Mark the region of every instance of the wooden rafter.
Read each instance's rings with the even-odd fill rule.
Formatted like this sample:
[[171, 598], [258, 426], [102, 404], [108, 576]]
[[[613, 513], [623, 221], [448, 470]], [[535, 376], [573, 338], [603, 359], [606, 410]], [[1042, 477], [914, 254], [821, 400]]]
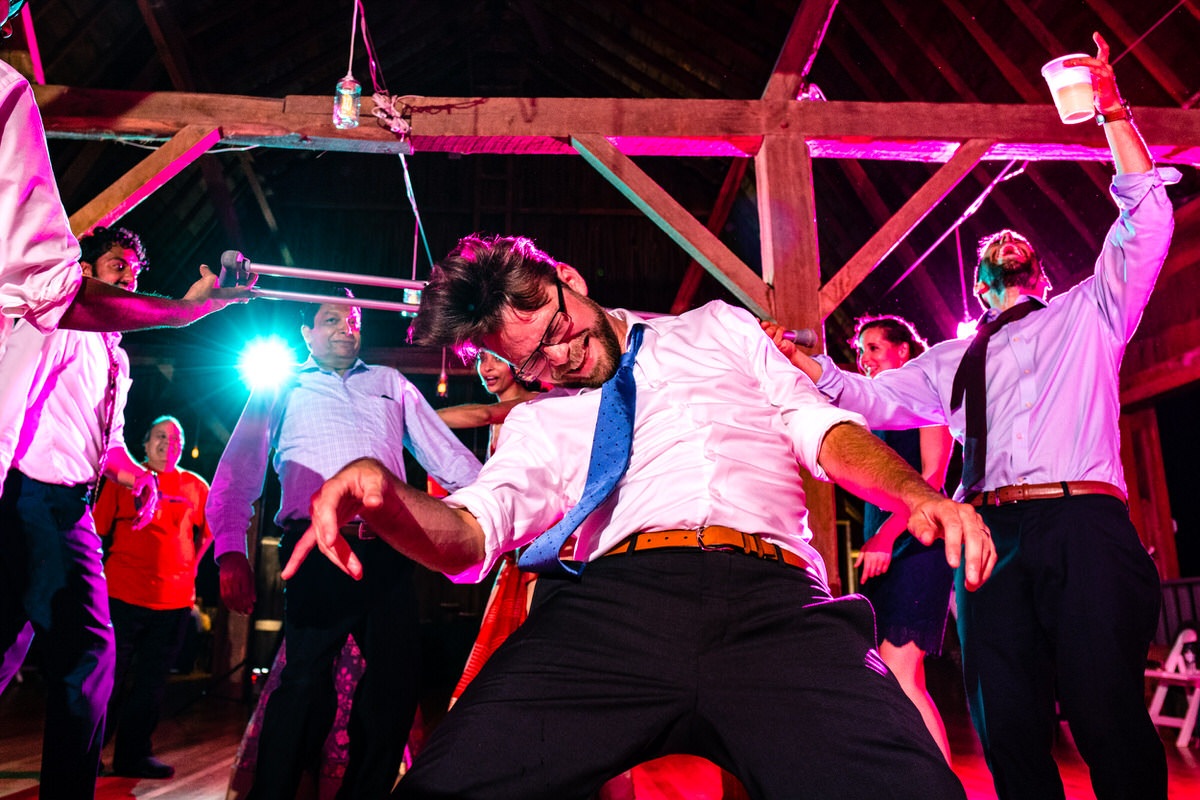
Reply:
[[[1183, 105], [1188, 98], [1188, 89], [1164, 61], [1154, 50], [1143, 42], [1133, 46], [1140, 36], [1125, 22], [1124, 13], [1120, 12], [1105, 0], [1085, 0], [1092, 9], [1126, 47], [1133, 47], [1129, 54], [1141, 63], [1177, 104]], [[1114, 58], [1118, 55], [1114, 46]]]
[[802, 2], [793, 20], [783, 47], [762, 95], [762, 100], [794, 100], [801, 89], [811, 68], [839, 0], [807, 0]]
[[185, 127], [166, 143], [129, 171], [107, 189], [71, 216], [69, 221], [73, 233], [78, 236], [98, 225], [111, 225], [210, 148], [220, 137], [219, 129], [198, 125]]
[[579, 134], [570, 138], [571, 146], [678, 244], [733, 293], [747, 308], [760, 317], [769, 318], [773, 316], [766, 286], [760, 277], [725, 246], [720, 240], [604, 136], [597, 134]]
[[[734, 158], [731, 164], [705, 226], [715, 235], [724, 227], [737, 196], [750, 159]], [[703, 275], [703, 267], [694, 259], [689, 262], [682, 279], [680, 287], [671, 308], [671, 314], [680, 314], [690, 308]]]
[[[625, 155], [747, 156], [755, 154], [763, 136], [777, 131], [806, 138], [813, 157], [866, 158], [944, 163], [967, 138], [995, 139], [988, 160], [1111, 160], [1102, 132], [1092, 126], [1063, 126], [1050, 105], [837, 102], [807, 103], [790, 101], [555, 98], [459, 98], [407, 97], [413, 120], [412, 150], [471, 153], [571, 154], [569, 136], [582, 129], [608, 135]], [[98, 139], [137, 136], [168, 138], [190, 123], [222, 128], [222, 142], [304, 149], [392, 153], [412, 151], [388, 131], [369, 123], [343, 132], [331, 127], [328, 96], [294, 96], [276, 99], [171, 92], [145, 93], [46, 86], [34, 88], [50, 136]], [[1145, 108], [1138, 110], [1139, 127], [1159, 163], [1200, 163], [1200, 110]], [[363, 117], [369, 119], [371, 102], [363, 98]]]

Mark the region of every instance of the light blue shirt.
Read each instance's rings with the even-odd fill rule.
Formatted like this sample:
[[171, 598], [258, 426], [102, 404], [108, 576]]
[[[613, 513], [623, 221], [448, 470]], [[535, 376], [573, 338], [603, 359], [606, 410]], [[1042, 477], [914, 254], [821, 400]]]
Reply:
[[[1121, 213], [1108, 232], [1093, 275], [1050, 301], [1048, 306], [1002, 328], [989, 340], [986, 373], [987, 395], [987, 456], [982, 491], [1015, 484], [1084, 480], [1104, 481], [1125, 489], [1120, 453], [1118, 373], [1125, 348], [1137, 327], [1167, 253], [1173, 229], [1173, 212], [1164, 185], [1178, 181], [1181, 174], [1171, 167], [1154, 171], [1116, 175], [1111, 191]], [[827, 356], [817, 357], [824, 371], [816, 386], [835, 404], [861, 413], [873, 428], [898, 429], [945, 424], [958, 442], [964, 441], [964, 408], [949, 409], [953, 379], [970, 339], [943, 341], [898, 369], [890, 370], [873, 379], [839, 370]], [[989, 309], [983, 321], [993, 319], [998, 312]], [[955, 498], [963, 499], [961, 485]]]
[[218, 557], [227, 551], [245, 552], [245, 534], [253, 513], [252, 504], [261, 495], [269, 452], [274, 450], [273, 463], [280, 480], [282, 495], [276, 523], [309, 518], [310, 497], [348, 462], [365, 456], [377, 459], [402, 480], [405, 476], [403, 448], [408, 448], [415, 458], [441, 485], [452, 491], [474, 482], [481, 466], [477, 458], [453, 435], [416, 388], [395, 369], [357, 361], [344, 375], [320, 368], [310, 356], [283, 389], [252, 393], [225, 450], [213, 480], [206, 511]]

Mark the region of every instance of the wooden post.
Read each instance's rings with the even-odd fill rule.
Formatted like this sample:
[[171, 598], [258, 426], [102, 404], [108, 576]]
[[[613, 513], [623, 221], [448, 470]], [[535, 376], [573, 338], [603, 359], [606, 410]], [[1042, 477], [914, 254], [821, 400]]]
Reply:
[[[764, 280], [773, 285], [773, 316], [785, 328], [817, 328], [823, 338], [819, 301], [820, 274], [812, 164], [807, 144], [801, 137], [787, 134], [774, 134], [765, 137], [755, 161]], [[807, 472], [804, 477], [808, 523], [814, 534], [813, 544], [825, 560], [831, 592], [835, 595], [841, 594], [841, 584], [833, 484], [813, 479]]]
[[1152, 554], [1161, 579], [1179, 578], [1179, 568], [1156, 413], [1153, 407], [1134, 411], [1123, 411], [1120, 418], [1121, 442], [1121, 456], [1129, 497], [1130, 517], [1144, 545]]

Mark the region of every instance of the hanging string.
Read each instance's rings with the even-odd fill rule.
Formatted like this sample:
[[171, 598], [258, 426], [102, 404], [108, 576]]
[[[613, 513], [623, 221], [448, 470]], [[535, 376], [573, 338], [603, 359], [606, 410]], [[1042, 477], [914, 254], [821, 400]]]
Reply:
[[[352, 28], [350, 42], [350, 52], [348, 65], [347, 76], [352, 75], [353, 61], [358, 19], [361, 9], [361, 0], [354, 0], [352, 11]], [[364, 19], [364, 32], [365, 30], [365, 17]]]
[[1180, 0], [1156, 22], [1152, 25], [1140, 36], [1115, 58], [1110, 60], [1110, 64], [1114, 65], [1127, 55], [1151, 33], [1164, 22], [1172, 14], [1182, 6], [1188, 0]]
[[412, 280], [416, 280], [417, 265], [417, 240], [419, 235], [420, 242], [424, 245], [425, 252], [431, 268], [434, 262], [430, 248], [425, 235], [416, 200], [406, 159], [402, 152], [399, 156], [403, 169], [404, 179], [407, 196], [414, 215], [415, 224], [413, 250]]
[[999, 183], [1016, 177], [1024, 172], [1030, 161], [1025, 161], [1018, 170], [1008, 173], [1016, 163], [1015, 159], [1009, 162], [1004, 168], [981, 192], [976, 198], [946, 231], [910, 265], [896, 281], [884, 292], [883, 297], [887, 296], [941, 244], [951, 233], [956, 231], [968, 218], [978, 211], [984, 201]]
[[955, 241], [961, 292], [964, 322], [970, 319], [967, 296], [965, 269], [962, 253], [961, 238], [960, 236], [961, 228], [955, 228]]

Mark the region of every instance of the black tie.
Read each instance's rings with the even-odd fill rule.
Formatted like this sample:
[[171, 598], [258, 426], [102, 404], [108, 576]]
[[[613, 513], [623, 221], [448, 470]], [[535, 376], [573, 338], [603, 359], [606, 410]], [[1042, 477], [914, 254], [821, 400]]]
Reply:
[[1020, 319], [1045, 305], [1035, 299], [1012, 306], [991, 321], [980, 325], [975, 336], [967, 348], [954, 377], [951, 399], [951, 410], [955, 410], [966, 401], [965, 414], [965, 429], [962, 486], [967, 495], [983, 480], [986, 460], [987, 419], [986, 414], [986, 357], [989, 340], [994, 333], [1010, 322]]

